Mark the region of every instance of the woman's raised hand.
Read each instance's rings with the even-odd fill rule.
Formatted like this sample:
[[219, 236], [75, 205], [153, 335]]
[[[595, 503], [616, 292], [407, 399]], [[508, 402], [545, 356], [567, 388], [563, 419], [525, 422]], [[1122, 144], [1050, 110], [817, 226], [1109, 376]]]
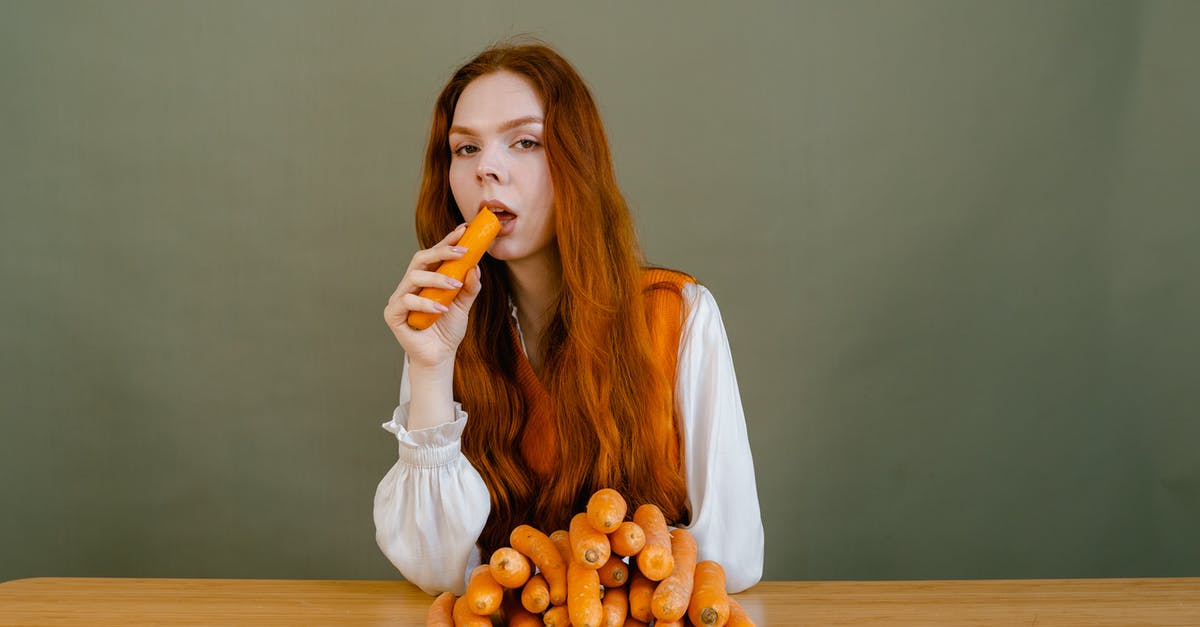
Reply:
[[[463, 285], [450, 278], [435, 271], [442, 262], [460, 258], [466, 253], [466, 249], [456, 246], [466, 229], [465, 223], [455, 229], [433, 247], [415, 253], [404, 276], [390, 298], [384, 312], [385, 320], [408, 357], [410, 364], [425, 367], [443, 366], [452, 362], [457, 348], [465, 335], [468, 313], [481, 288], [480, 271], [477, 267], [467, 273]], [[417, 294], [425, 287], [452, 289], [462, 288], [448, 307]], [[413, 311], [441, 314], [429, 328], [416, 331], [407, 324], [408, 314]]]

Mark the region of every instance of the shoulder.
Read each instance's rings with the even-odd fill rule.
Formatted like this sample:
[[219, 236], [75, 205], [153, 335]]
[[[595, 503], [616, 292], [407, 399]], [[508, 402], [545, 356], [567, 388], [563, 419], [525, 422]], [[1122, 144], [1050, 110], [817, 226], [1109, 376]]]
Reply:
[[676, 270], [654, 267], [647, 267], [642, 270], [642, 281], [643, 289], [647, 291], [654, 290], [668, 290], [680, 293], [685, 286], [691, 284], [696, 284], [696, 279], [690, 275]]
[[724, 336], [724, 323], [716, 299], [707, 287], [698, 283], [692, 283], [683, 287], [681, 294], [681, 299], [684, 309], [682, 335], [686, 338]]
[[692, 276], [679, 271], [657, 268], [649, 268], [644, 271], [643, 279], [647, 318], [653, 334], [657, 336], [661, 334], [678, 338], [684, 345], [697, 342], [708, 344], [724, 339], [724, 324], [716, 301], [710, 290]]
[[679, 271], [662, 268], [649, 267], [642, 270], [642, 294], [644, 299], [646, 316], [653, 332], [663, 332], [672, 327], [676, 336], [688, 316], [691, 308], [687, 293], [699, 285], [692, 276]]
[[710, 290], [693, 276], [678, 270], [654, 267], [643, 268], [643, 292], [651, 307], [667, 302], [680, 308], [683, 319], [689, 320], [699, 314], [705, 318], [715, 316], [719, 319], [719, 313], [716, 302]]

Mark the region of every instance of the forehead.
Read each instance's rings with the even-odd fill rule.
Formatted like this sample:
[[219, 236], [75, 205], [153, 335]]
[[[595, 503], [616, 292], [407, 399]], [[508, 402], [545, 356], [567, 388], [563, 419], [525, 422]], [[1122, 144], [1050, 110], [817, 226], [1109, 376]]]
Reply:
[[527, 116], [545, 117], [541, 101], [530, 82], [522, 76], [505, 70], [484, 75], [474, 80], [466, 86], [459, 98], [454, 111], [452, 124], [481, 129], [488, 129], [510, 119]]

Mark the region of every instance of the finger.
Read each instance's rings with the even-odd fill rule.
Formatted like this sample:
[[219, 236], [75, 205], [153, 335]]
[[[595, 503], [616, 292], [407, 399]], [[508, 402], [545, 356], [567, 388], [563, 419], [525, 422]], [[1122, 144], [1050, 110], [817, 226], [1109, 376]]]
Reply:
[[401, 329], [407, 326], [406, 324], [409, 311], [399, 299], [393, 299], [385, 308], [383, 314], [384, 319], [388, 326], [394, 329]]
[[467, 251], [467, 249], [453, 244], [440, 244], [432, 248], [419, 251], [414, 255], [412, 262], [408, 269], [410, 271], [420, 269], [431, 269], [443, 262], [459, 258], [463, 256]]
[[408, 312], [417, 311], [438, 314], [445, 313], [450, 310], [448, 307], [431, 299], [422, 297], [415, 294], [407, 294], [400, 298], [401, 305], [406, 308]]
[[467, 252], [465, 248], [454, 246], [438, 246], [440, 247], [418, 251], [413, 257], [412, 261], [407, 269], [410, 272], [416, 270], [432, 270], [437, 268], [441, 263], [462, 257]]
[[461, 223], [450, 232], [439, 242], [434, 246], [443, 245], [448, 245], [456, 243], [459, 240], [466, 229], [467, 225], [466, 223]]
[[388, 302], [392, 303], [405, 294], [421, 292], [424, 288], [431, 288], [449, 290], [457, 290], [463, 287], [463, 283], [452, 277], [436, 272], [421, 270], [413, 270], [408, 273], [390, 296]]
[[425, 252], [447, 247], [452, 246], [457, 243], [465, 232], [467, 225], [464, 223], [457, 226], [439, 241], [429, 248], [418, 252]]
[[410, 284], [410, 291], [419, 291], [415, 288], [421, 288], [430, 287], [455, 290], [464, 287], [464, 283], [454, 278], [434, 271], [418, 270], [414, 270], [407, 275], [404, 281]]
[[409, 277], [410, 276], [407, 272], [391, 295], [389, 297], [388, 301], [389, 305], [394, 303], [405, 294], [415, 292], [420, 290], [415, 289]]
[[454, 304], [460, 307], [466, 312], [470, 309], [479, 293], [482, 291], [482, 281], [481, 268], [476, 265], [472, 270], [467, 273], [466, 280], [464, 286], [455, 299]]

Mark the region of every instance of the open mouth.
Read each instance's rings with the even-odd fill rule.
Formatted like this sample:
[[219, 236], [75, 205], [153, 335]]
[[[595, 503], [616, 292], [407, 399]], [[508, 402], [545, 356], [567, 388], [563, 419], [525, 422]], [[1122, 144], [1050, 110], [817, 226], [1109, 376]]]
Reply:
[[495, 206], [490, 206], [486, 208], [494, 213], [500, 224], [500, 231], [497, 237], [503, 237], [511, 234], [515, 227], [516, 215], [510, 212], [506, 208]]
[[515, 227], [515, 222], [518, 217], [517, 214], [510, 211], [504, 202], [494, 199], [485, 199], [480, 202], [480, 210], [488, 210], [492, 212], [499, 221], [501, 228], [499, 236], [503, 236], [511, 234]]
[[516, 216], [505, 209], [494, 207], [488, 208], [494, 213], [499, 221], [503, 224], [516, 218]]

